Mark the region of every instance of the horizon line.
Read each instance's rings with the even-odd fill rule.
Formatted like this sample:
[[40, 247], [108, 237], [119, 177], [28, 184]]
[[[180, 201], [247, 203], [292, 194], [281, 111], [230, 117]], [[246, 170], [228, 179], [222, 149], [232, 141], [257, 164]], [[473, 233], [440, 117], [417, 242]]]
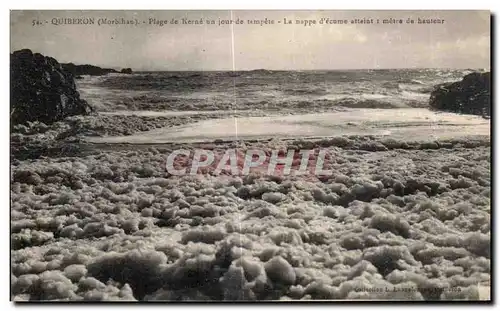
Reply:
[[[88, 65], [98, 67], [104, 69], [111, 69], [119, 71], [125, 68], [131, 68], [133, 72], [205, 72], [240, 72], [263, 71], [335, 71], [345, 71], [368, 70], [430, 70], [476, 70], [491, 71], [491, 62], [488, 67], [465, 68], [441, 67], [398, 67], [376, 68], [332, 68], [310, 69], [269, 69], [265, 68], [245, 69], [236, 70], [234, 69], [211, 69], [207, 70], [203, 69], [192, 69], [184, 70], [180, 69], [176, 70], [166, 69], [168, 70], [148, 69], [135, 69], [131, 66], [114, 66], [97, 64], [83, 63], [72, 61], [66, 62], [57, 60], [62, 64], [67, 64], [71, 63], [77, 66], [81, 66]], [[9, 55], [17, 51], [25, 49], [30, 50], [34, 54], [40, 52], [35, 52], [30, 48], [24, 48], [9, 52]], [[47, 57], [48, 55], [41, 54]]]
[[[236, 70], [234, 69], [211, 69], [207, 70], [201, 69], [176, 70], [138, 69], [134, 70], [134, 67], [128, 65], [128, 66], [103, 65], [99, 64], [82, 63], [73, 61], [64, 62], [56, 59], [60, 64], [67, 64], [72, 63], [77, 66], [89, 65], [105, 69], [111, 69], [119, 71], [125, 68], [131, 68], [133, 72], [239, 72], [262, 71], [344, 71], [367, 70], [421, 70], [425, 69], [438, 70], [478, 70], [491, 71], [491, 59], [488, 67], [464, 68], [442, 67], [397, 67], [375, 68], [332, 68], [310, 69], [269, 69], [265, 68], [245, 69]], [[51, 56], [45, 55], [39, 52], [36, 52], [32, 49], [26, 47], [14, 50], [11, 49], [10, 54], [24, 49], [29, 50], [34, 54], [39, 53], [46, 57], [53, 57]]]
[[267, 69], [263, 68], [253, 69], [243, 69], [239, 70], [225, 69], [216, 69], [206, 70], [200, 69], [178, 70], [136, 70], [132, 67], [105, 67], [108, 68], [132, 68], [133, 72], [137, 73], [140, 72], [240, 72], [263, 71], [345, 71], [368, 70], [428, 70], [492, 70], [489, 68], [483, 68], [479, 67], [475, 68], [466, 68], [438, 67], [413, 67], [385, 68], [349, 68], [327, 69]]

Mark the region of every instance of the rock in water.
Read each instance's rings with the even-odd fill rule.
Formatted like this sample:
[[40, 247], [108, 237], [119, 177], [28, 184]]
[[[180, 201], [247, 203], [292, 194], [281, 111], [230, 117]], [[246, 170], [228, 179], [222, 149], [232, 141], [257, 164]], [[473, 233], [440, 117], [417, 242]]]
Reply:
[[65, 64], [61, 64], [62, 68], [66, 71], [70, 73], [74, 76], [80, 76], [84, 75], [97, 76], [106, 75], [109, 73], [117, 73], [117, 71], [113, 69], [109, 68], [102, 68], [100, 67], [87, 64], [83, 65], [76, 65], [72, 63], [67, 63]]
[[132, 74], [132, 69], [130, 68], [125, 68], [121, 70], [120, 73], [128, 74]]
[[92, 109], [85, 100], [81, 99], [76, 87], [73, 75], [63, 69], [61, 65], [53, 58], [44, 56], [26, 49], [13, 52], [10, 56], [11, 98], [10, 97], [11, 119], [12, 124], [23, 124], [29, 121], [38, 121], [48, 124], [61, 120], [68, 116], [77, 115], [85, 115], [91, 113]]
[[481, 73], [475, 72], [465, 76], [461, 81], [437, 85], [431, 93], [430, 102], [430, 106], [435, 109], [439, 110], [478, 115], [491, 115], [490, 81], [490, 72]]

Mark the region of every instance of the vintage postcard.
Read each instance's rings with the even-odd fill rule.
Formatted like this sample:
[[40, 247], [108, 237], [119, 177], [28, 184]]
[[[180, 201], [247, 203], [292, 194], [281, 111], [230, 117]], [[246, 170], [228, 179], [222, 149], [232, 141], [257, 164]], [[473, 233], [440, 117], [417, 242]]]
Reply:
[[324, 301], [475, 301], [490, 300], [491, 264], [491, 77], [491, 15], [489, 11], [328, 11], [219, 10], [122, 11], [16, 10], [10, 12], [10, 225], [11, 301], [19, 301]]

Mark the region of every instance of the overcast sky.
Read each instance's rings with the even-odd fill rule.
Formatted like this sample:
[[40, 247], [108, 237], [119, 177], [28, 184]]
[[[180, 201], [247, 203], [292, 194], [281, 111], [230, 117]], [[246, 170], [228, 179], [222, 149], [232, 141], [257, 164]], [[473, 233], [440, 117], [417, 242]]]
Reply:
[[[130, 67], [136, 70], [245, 70], [260, 68], [282, 70], [384, 68], [490, 68], [490, 13], [486, 11], [232, 11], [234, 21], [239, 18], [244, 21], [244, 25], [206, 25], [207, 20], [231, 19], [231, 11], [11, 11], [11, 52], [25, 47], [53, 57], [62, 62], [84, 63], [118, 68]], [[292, 20], [317, 20], [321, 18], [340, 19], [369, 18], [380, 19], [380, 24], [334, 25], [283, 25], [283, 17]], [[165, 20], [187, 18], [191, 20], [203, 19], [204, 25], [147, 25], [150, 18]], [[54, 18], [71, 18], [75, 17], [95, 18], [96, 25], [51, 25]], [[120, 25], [97, 25], [98, 18], [122, 18], [127, 19], [138, 19], [140, 26]], [[274, 25], [247, 25], [247, 19], [262, 20], [266, 18], [282, 22]], [[417, 24], [418, 17], [444, 19], [444, 24], [424, 25]], [[382, 24], [382, 19], [392, 18], [403, 19], [404, 25]], [[40, 26], [32, 26], [33, 20], [49, 23]], [[413, 18], [416, 24], [406, 24], [407, 18]]]

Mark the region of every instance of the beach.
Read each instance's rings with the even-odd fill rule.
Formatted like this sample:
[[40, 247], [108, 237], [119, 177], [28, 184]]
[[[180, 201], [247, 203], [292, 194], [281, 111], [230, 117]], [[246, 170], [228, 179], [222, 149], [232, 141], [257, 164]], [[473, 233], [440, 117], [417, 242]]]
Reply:
[[[70, 117], [47, 126], [36, 122], [14, 127], [11, 134], [11, 248], [13, 300], [346, 300], [417, 300], [480, 299], [478, 283], [490, 281], [490, 234], [491, 164], [490, 121], [480, 116], [434, 111], [427, 105], [433, 85], [462, 78], [464, 70], [412, 70], [318, 71], [160, 72], [87, 76], [76, 82], [80, 93], [96, 111], [91, 115]], [[261, 150], [268, 156], [276, 150], [312, 150], [311, 157], [303, 161], [316, 166], [319, 152], [323, 150], [322, 168], [331, 174], [268, 174], [257, 166], [249, 174], [197, 169], [192, 174], [174, 175], [164, 168], [169, 154], [180, 149], [188, 151], [187, 168], [192, 164], [193, 153], [198, 149], [220, 154], [233, 149], [239, 157], [249, 150]]]

